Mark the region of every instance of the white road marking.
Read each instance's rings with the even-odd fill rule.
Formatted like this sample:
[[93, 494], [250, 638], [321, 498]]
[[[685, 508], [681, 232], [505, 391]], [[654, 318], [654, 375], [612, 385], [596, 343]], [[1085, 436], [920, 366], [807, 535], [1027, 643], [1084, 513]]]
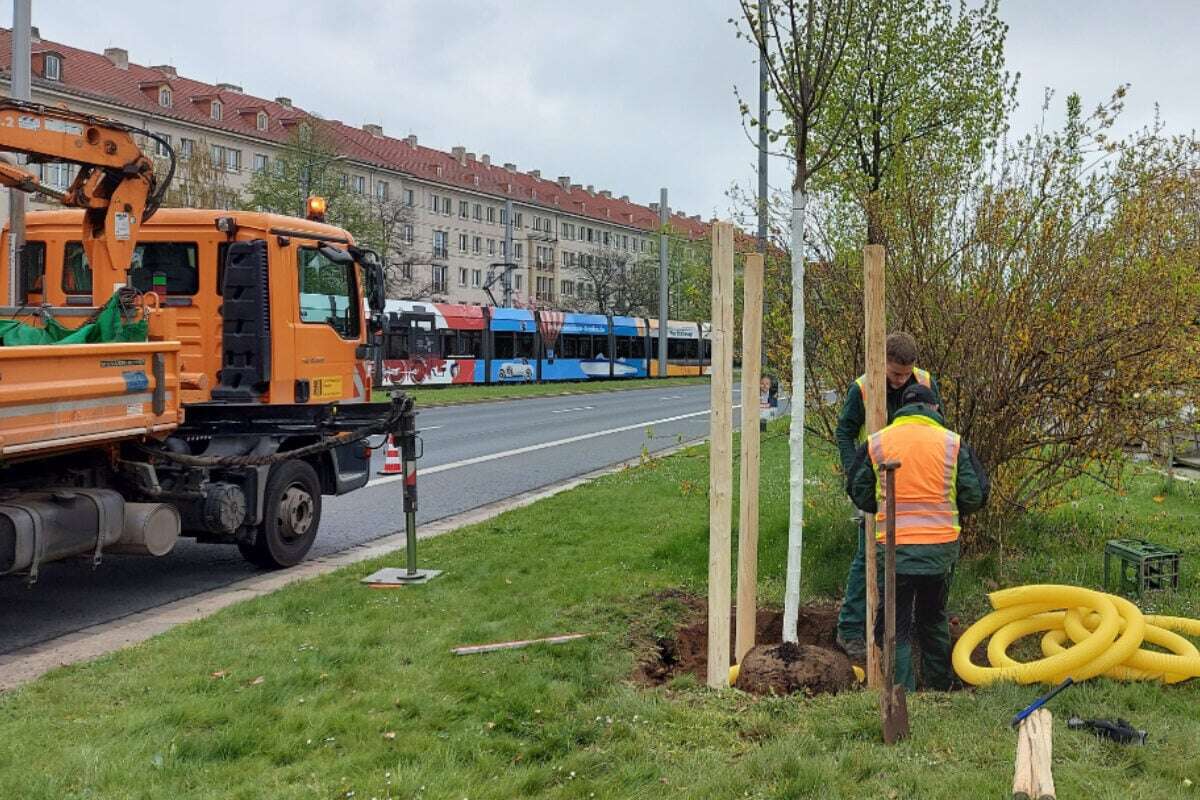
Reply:
[[672, 395], [670, 396], [664, 396], [659, 398], [660, 401], [665, 401], [683, 399], [683, 395]]
[[[477, 464], [587, 440], [609, 435], [671, 422], [708, 415], [710, 411], [705, 410], [647, 421], [541, 443], [461, 460], [424, 469], [418, 468], [418, 475], [430, 475]], [[366, 488], [403, 480], [405, 476], [401, 474], [371, 480]], [[741, 409], [741, 404], [734, 404], [731, 409]]]
[[553, 410], [550, 412], [554, 414], [563, 413], [574, 412], [590, 410], [594, 410], [595, 406], [581, 406], [579, 407], [568, 408], [564, 409]]
[[429, 426], [421, 428], [417, 430], [418, 433], [422, 433], [428, 431], [440, 429], [445, 426], [439, 425], [435, 425], [433, 426]]

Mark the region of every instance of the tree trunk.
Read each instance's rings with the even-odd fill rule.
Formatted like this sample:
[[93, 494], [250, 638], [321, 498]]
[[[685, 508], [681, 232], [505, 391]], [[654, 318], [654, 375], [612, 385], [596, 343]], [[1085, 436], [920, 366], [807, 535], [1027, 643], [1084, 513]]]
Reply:
[[792, 355], [791, 422], [789, 438], [790, 468], [790, 495], [783, 637], [785, 642], [796, 642], [799, 606], [803, 544], [805, 395], [805, 328], [804, 283], [806, 249], [805, 234], [807, 195], [805, 188], [794, 188], [791, 225], [792, 263]]

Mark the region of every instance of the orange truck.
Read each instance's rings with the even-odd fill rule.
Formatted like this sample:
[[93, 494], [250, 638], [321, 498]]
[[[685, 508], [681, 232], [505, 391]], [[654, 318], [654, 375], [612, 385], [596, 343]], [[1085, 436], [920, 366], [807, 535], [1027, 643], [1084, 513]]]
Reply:
[[0, 309], [0, 574], [36, 577], [42, 564], [63, 558], [117, 553], [168, 554], [181, 534], [214, 544], [236, 544], [248, 560], [266, 568], [290, 567], [305, 557], [319, 529], [322, 495], [340, 495], [366, 486], [370, 473], [369, 436], [390, 434], [413, 437], [412, 401], [398, 392], [387, 402], [372, 402], [369, 362], [377, 357], [384, 301], [382, 271], [373, 252], [357, 246], [348, 232], [322, 222], [263, 213], [157, 208], [165, 189], [135, 139], [155, 135], [115, 121], [12, 100], [0, 100], [0, 151], [21, 153], [32, 162], [63, 161], [79, 165], [78, 177], [64, 193], [39, 185], [33, 173], [7, 161], [0, 163], [0, 184], [57, 198], [67, 209], [29, 213], [17, 268], [8, 264], [9, 230], [0, 235], [0, 292], [18, 304]]

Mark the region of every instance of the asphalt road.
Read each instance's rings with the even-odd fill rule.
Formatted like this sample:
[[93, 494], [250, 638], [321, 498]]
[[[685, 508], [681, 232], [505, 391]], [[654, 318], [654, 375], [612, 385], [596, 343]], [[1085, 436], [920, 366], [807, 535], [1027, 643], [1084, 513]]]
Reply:
[[[446, 517], [637, 457], [644, 447], [653, 452], [708, 435], [709, 386], [667, 386], [660, 388], [562, 396], [429, 409], [417, 416], [425, 447], [419, 474], [418, 524]], [[94, 571], [88, 558], [43, 565], [37, 585], [30, 586], [18, 578], [0, 578], [0, 654], [8, 652], [237, 581], [257, 572], [233, 547], [205, 545], [183, 539], [168, 557], [110, 556]], [[324, 498], [322, 527], [312, 551], [315, 556], [330, 553], [403, 530], [400, 481], [374, 478], [370, 486], [345, 496]], [[376, 452], [376, 468], [382, 465], [382, 450]]]

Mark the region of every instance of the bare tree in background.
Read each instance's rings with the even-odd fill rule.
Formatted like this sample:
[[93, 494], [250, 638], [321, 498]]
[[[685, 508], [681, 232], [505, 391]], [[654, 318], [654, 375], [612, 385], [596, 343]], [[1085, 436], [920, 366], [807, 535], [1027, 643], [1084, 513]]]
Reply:
[[[238, 190], [230, 186], [228, 180], [229, 173], [224, 164], [214, 160], [211, 148], [206, 140], [202, 138], [188, 144], [189, 149], [185, 153], [182, 141], [175, 146], [176, 164], [175, 174], [164, 198], [164, 206], [181, 208], [237, 209], [243, 206], [243, 200]], [[157, 174], [165, 175], [170, 161], [166, 157], [153, 154]]]

